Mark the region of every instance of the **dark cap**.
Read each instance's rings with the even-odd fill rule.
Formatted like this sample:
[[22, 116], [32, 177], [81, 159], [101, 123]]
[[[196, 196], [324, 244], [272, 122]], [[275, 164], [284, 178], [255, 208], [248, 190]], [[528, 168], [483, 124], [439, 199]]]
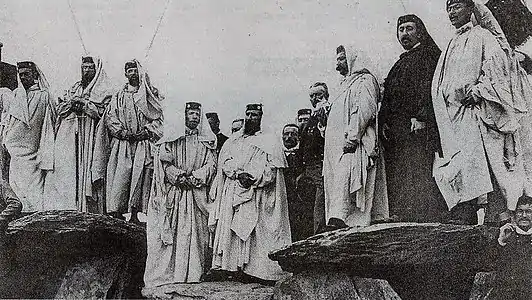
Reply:
[[34, 71], [36, 71], [36, 66], [34, 62], [30, 61], [23, 61], [21, 62], [17, 62], [17, 65], [18, 69], [24, 68], [28, 68]]
[[201, 109], [201, 104], [196, 102], [187, 102], [185, 108], [186, 110], [191, 109]]
[[125, 71], [126, 71], [131, 68], [137, 68], [137, 65], [135, 61], [129, 61], [125, 63]]
[[219, 120], [218, 114], [215, 112], [210, 112], [206, 113], [206, 116], [208, 119], [213, 118]]
[[465, 4], [469, 6], [474, 6], [474, 4], [473, 0], [447, 0], [447, 7], [448, 7], [453, 4], [461, 3]]
[[312, 112], [312, 110], [308, 108], [306, 108], [298, 110], [298, 116], [303, 115], [310, 115]]
[[86, 57], [82, 57], [82, 63], [90, 63], [94, 64], [95, 63], [93, 59], [93, 57], [89, 56], [84, 56]]
[[404, 15], [399, 17], [397, 22], [397, 26], [398, 26], [404, 23], [409, 22], [413, 22], [417, 24], [421, 20], [416, 15], [412, 14], [407, 14], [409, 15]]
[[246, 107], [246, 111], [249, 110], [258, 110], [262, 112], [262, 106], [264, 105], [260, 104], [248, 104]]

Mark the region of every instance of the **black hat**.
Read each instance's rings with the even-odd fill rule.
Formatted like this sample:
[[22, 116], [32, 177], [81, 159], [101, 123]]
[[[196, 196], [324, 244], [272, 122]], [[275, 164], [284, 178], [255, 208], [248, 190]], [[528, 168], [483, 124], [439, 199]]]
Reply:
[[125, 71], [126, 71], [130, 68], [137, 68], [137, 65], [135, 61], [129, 61], [125, 63]]
[[82, 57], [82, 63], [90, 63], [94, 64], [95, 63], [92, 57], [90, 56], [84, 56], [86, 57]]
[[196, 102], [187, 102], [186, 105], [185, 109], [187, 110], [190, 109], [201, 109], [201, 104]]
[[397, 22], [397, 26], [398, 26], [402, 24], [408, 22], [413, 22], [417, 24], [419, 23], [420, 19], [416, 15], [412, 14], [407, 14], [409, 15], [404, 15], [399, 17]]
[[262, 112], [262, 106], [264, 105], [260, 104], [248, 104], [246, 107], [246, 111], [249, 110], [258, 110]]
[[208, 119], [213, 118], [219, 120], [218, 114], [215, 112], [210, 112], [206, 113], [206, 116]]
[[312, 110], [308, 108], [306, 108], [298, 110], [298, 116], [303, 115], [310, 115], [312, 112]]
[[17, 65], [18, 69], [27, 68], [32, 70], [36, 72], [36, 66], [34, 62], [28, 61], [24, 61], [20, 62], [17, 62]]
[[461, 3], [465, 4], [469, 6], [474, 6], [474, 4], [473, 0], [447, 0], [447, 7], [448, 7], [453, 4]]

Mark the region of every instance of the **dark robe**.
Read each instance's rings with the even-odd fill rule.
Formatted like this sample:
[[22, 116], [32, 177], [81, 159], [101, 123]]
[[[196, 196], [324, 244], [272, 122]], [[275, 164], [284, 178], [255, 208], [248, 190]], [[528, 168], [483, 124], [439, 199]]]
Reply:
[[217, 152], [219, 153], [224, 143], [227, 141], [228, 137], [226, 136], [221, 132], [220, 132], [216, 134], [217, 142]]
[[[390, 71], [384, 83], [384, 96], [379, 117], [382, 141], [385, 148], [386, 175], [388, 186], [390, 216], [396, 215], [401, 221], [422, 222], [439, 222], [448, 209], [432, 176], [432, 169], [435, 152], [440, 152], [439, 136], [431, 100], [431, 82], [441, 51], [435, 46], [420, 45], [402, 54]], [[411, 118], [415, 118], [419, 121], [425, 122], [426, 127], [415, 133], [411, 132]], [[384, 126], [388, 127], [385, 133], [386, 137], [382, 137], [382, 130]]]
[[313, 233], [313, 214], [314, 198], [308, 198], [303, 191], [307, 190], [308, 181], [306, 177], [301, 177], [304, 170], [302, 152], [299, 148], [289, 153], [285, 152], [286, 158], [289, 166], [284, 170], [284, 175], [286, 187], [292, 241], [294, 242], [300, 240], [310, 237]]
[[304, 166], [304, 173], [310, 184], [302, 185], [302, 193], [308, 201], [314, 201], [313, 226], [314, 233], [318, 233], [325, 225], [325, 197], [322, 171], [323, 165], [325, 140], [318, 128], [318, 120], [315, 116], [311, 116], [307, 126], [301, 130], [300, 134], [301, 138], [300, 147], [302, 155], [302, 162]]

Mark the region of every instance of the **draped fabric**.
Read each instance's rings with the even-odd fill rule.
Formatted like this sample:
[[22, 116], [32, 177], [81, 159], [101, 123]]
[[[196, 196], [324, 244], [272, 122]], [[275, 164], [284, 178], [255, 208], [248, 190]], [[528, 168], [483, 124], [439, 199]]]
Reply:
[[[216, 163], [214, 143], [203, 142], [198, 139], [198, 134], [183, 136], [173, 141], [162, 143], [155, 159], [154, 183], [148, 210], [147, 235], [148, 255], [144, 280], [147, 287], [171, 283], [192, 282], [199, 282], [206, 266], [210, 264], [206, 263], [209, 240], [208, 217], [208, 190], [216, 171]], [[196, 182], [192, 189], [185, 189], [176, 182], [177, 177], [183, 174], [193, 177]]]
[[[139, 98], [152, 97], [137, 95], [146, 91], [142, 88], [135, 88], [127, 83], [123, 89], [114, 95], [97, 127], [95, 150], [93, 154], [92, 177], [93, 182], [105, 178], [105, 185], [106, 211], [126, 213], [133, 207], [146, 213], [153, 170], [153, 155], [154, 141], [159, 139], [162, 135], [162, 109], [158, 114], [154, 111], [149, 115], [157, 117], [153, 119], [144, 114], [143, 110], [137, 106]], [[128, 137], [147, 130], [154, 139], [132, 140]]]
[[[101, 59], [95, 58], [96, 75], [85, 89], [80, 82], [75, 83], [65, 94], [57, 106], [59, 117], [56, 125], [57, 131], [54, 147], [54, 170], [46, 175], [45, 194], [48, 200], [46, 209], [65, 209], [103, 213], [103, 204], [97, 202], [105, 199], [98, 199], [97, 192], [93, 190], [93, 181], [91, 172], [96, 135], [96, 127], [113, 95], [112, 87], [106, 74]], [[71, 109], [73, 101], [80, 101], [84, 103], [83, 113], [78, 114]]]
[[[268, 138], [260, 133], [250, 136], [243, 135], [243, 129], [230, 137], [223, 146], [219, 156], [219, 163], [217, 173], [210, 192], [210, 198], [214, 200], [209, 217], [209, 226], [214, 230], [213, 257], [212, 267], [219, 270], [236, 271], [240, 268], [246, 274], [267, 280], [279, 280], [284, 274], [277, 262], [271, 261], [268, 257], [268, 252], [280, 248], [291, 243], [290, 226], [288, 216], [288, 209], [285, 184], [282, 169], [286, 167], [286, 160], [281, 146], [275, 138]], [[244, 188], [236, 178], [241, 171], [251, 174], [256, 181], [250, 188]]]
[[3, 142], [11, 157], [9, 171], [9, 183], [22, 203], [24, 212], [40, 211], [45, 209], [45, 204], [43, 199], [45, 172], [51, 169], [53, 162], [51, 147], [54, 139], [55, 106], [48, 90], [42, 89], [37, 83], [26, 91], [23, 87], [17, 89], [14, 98], [7, 108], [6, 119], [2, 121], [4, 125]]
[[[388, 217], [388, 200], [386, 194], [386, 183], [383, 158], [378, 152], [376, 125], [377, 104], [380, 96], [380, 89], [376, 79], [366, 68], [367, 62], [357, 61], [365, 56], [351, 48], [346, 48], [346, 53], [349, 69], [349, 73], [340, 84], [340, 92], [331, 103], [331, 108], [325, 133], [325, 147], [323, 173], [324, 177], [326, 222], [331, 218], [337, 218], [343, 220], [348, 226], [368, 226], [373, 219], [383, 219]], [[343, 148], [347, 140], [358, 144], [355, 153], [344, 153]]]
[[[515, 209], [517, 198], [524, 193], [526, 186], [523, 159], [519, 154], [521, 150], [519, 135], [520, 120], [526, 112], [526, 105], [516, 97], [516, 91], [513, 87], [511, 63], [499, 40], [487, 29], [468, 23], [457, 30], [455, 37], [451, 40], [440, 58], [433, 80], [432, 92], [434, 108], [442, 143], [443, 157], [435, 162], [434, 176], [450, 209], [458, 203], [468, 201], [493, 191], [493, 184], [500, 190], [504, 203], [504, 209]], [[475, 106], [463, 106], [462, 101], [471, 96], [481, 101]], [[490, 171], [493, 176], [493, 183], [490, 176]]]

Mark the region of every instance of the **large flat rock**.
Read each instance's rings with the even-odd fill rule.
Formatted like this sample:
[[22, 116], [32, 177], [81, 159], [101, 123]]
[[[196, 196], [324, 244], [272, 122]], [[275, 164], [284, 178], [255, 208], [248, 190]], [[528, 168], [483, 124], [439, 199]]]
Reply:
[[497, 230], [481, 226], [463, 226], [439, 224], [398, 223], [373, 225], [368, 227], [355, 227], [326, 233], [314, 236], [306, 240], [300, 241], [274, 252], [270, 253], [270, 258], [278, 262], [285, 271], [296, 272], [312, 269], [328, 269], [339, 270], [346, 269], [355, 274], [364, 276], [369, 275], [379, 277], [383, 270], [402, 269], [414, 266], [445, 266], [449, 268], [455, 266], [466, 268], [485, 269], [486, 248], [496, 243]]
[[2, 240], [0, 255], [0, 298], [6, 298], [136, 298], [140, 297], [146, 252], [145, 231], [142, 227], [106, 216], [72, 211], [48, 211], [38, 213], [16, 220], [10, 224], [6, 234]]

